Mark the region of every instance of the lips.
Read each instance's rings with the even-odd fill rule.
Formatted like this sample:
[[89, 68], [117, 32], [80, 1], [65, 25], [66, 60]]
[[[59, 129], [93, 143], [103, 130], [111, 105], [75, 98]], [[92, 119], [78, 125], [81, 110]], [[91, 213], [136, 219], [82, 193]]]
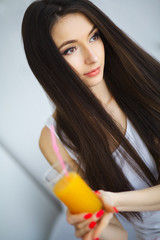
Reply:
[[100, 72], [100, 67], [99, 67], [95, 69], [94, 69], [89, 72], [84, 74], [86, 76], [92, 77], [98, 75]]

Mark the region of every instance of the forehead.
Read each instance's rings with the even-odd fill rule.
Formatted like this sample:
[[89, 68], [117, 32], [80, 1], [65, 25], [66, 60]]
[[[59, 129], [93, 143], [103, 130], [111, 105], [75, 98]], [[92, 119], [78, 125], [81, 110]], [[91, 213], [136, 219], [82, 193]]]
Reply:
[[60, 18], [56, 24], [53, 27], [51, 31], [51, 34], [56, 44], [57, 44], [57, 41], [61, 41], [62, 42], [67, 40], [80, 38], [84, 36], [89, 33], [89, 32], [93, 26], [93, 24], [86, 16], [81, 13], [70, 13]]

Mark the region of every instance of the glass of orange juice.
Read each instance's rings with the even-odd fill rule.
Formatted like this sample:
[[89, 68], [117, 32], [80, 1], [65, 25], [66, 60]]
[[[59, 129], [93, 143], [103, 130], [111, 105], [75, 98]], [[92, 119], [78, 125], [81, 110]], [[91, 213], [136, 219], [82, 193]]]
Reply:
[[98, 197], [96, 195], [81, 177], [80, 175], [75, 172], [66, 164], [67, 174], [63, 169], [60, 173], [53, 168], [56, 168], [59, 163], [55, 163], [44, 175], [44, 180], [53, 192], [69, 209], [72, 214], [87, 213], [94, 213], [99, 210], [102, 209], [102, 204]]

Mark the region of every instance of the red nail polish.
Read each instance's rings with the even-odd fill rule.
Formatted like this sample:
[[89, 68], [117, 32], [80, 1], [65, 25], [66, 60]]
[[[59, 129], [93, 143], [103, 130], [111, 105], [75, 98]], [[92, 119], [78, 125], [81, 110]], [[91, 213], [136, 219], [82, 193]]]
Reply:
[[100, 238], [95, 238], [97, 239], [92, 239], [95, 240], [100, 240]]
[[84, 219], [88, 219], [92, 217], [92, 214], [90, 212], [88, 215], [87, 213], [84, 217]]
[[115, 213], [119, 213], [118, 209], [114, 206], [113, 205], [113, 210], [114, 208]]
[[95, 193], [99, 195], [101, 193], [97, 190], [93, 192], [95, 192]]
[[98, 213], [97, 211], [96, 217], [99, 218], [104, 214], [104, 210], [102, 208]]
[[96, 222], [92, 222], [89, 224], [89, 228], [94, 228], [96, 224]]

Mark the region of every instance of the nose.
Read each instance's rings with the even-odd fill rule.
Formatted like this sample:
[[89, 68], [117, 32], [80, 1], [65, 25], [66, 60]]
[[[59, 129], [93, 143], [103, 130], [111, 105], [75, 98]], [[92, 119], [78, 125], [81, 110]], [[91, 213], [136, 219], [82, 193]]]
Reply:
[[84, 53], [85, 64], [92, 64], [97, 62], [98, 60], [98, 58], [94, 51], [91, 47], [86, 47], [84, 51], [85, 55]]

